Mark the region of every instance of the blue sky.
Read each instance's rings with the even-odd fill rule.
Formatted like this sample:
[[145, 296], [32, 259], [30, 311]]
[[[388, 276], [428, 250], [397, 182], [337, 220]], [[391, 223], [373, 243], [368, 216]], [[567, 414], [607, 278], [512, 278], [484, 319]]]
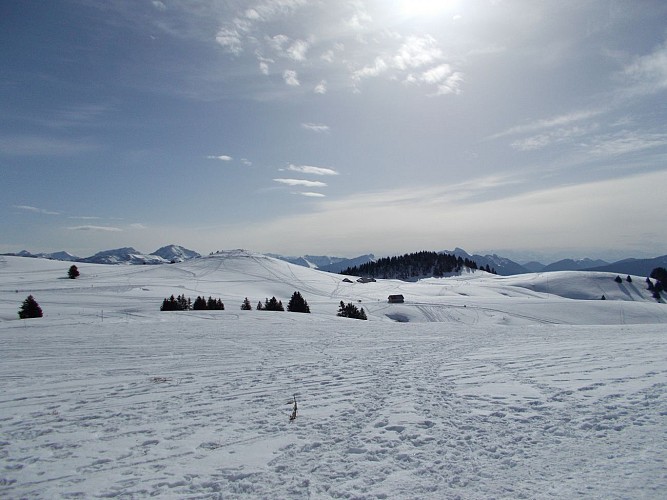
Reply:
[[173, 242], [204, 253], [230, 247], [287, 254], [388, 255], [411, 251], [464, 248], [470, 252], [493, 250], [518, 258], [657, 256], [667, 253], [667, 233], [664, 229], [664, 187], [667, 183], [667, 5], [664, 1], [394, 0], [264, 0], [250, 1], [140, 0], [62, 0], [54, 2], [7, 0], [0, 3], [0, 209], [0, 251], [69, 251], [83, 257], [107, 248], [133, 246], [146, 253]]

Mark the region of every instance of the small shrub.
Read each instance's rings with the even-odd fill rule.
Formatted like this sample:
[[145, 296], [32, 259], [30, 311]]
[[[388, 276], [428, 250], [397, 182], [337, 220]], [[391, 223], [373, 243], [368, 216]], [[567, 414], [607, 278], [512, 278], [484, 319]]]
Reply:
[[76, 279], [78, 276], [79, 278], [80, 273], [76, 265], [73, 265], [69, 268], [68, 273], [68, 277], [71, 279]]

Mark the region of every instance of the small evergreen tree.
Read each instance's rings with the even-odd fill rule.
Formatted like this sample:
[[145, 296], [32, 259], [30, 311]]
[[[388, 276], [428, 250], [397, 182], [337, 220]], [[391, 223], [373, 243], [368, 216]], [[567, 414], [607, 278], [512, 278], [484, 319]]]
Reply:
[[601, 298], [601, 300], [606, 300], [606, 298], [604, 294], [603, 294]]
[[259, 301], [256, 307], [256, 310], [263, 310], [264, 308], [264, 307], [261, 301]]
[[632, 279], [630, 275], [629, 274], [626, 278], [626, 281], [630, 283], [632, 282]]
[[20, 319], [36, 318], [43, 317], [43, 313], [41, 308], [32, 295], [29, 295], [23, 302], [18, 312]]
[[288, 304], [287, 309], [290, 312], [310, 313], [310, 309], [306, 301], [298, 291], [295, 291], [292, 296]]
[[614, 280], [616, 282], [620, 284], [621, 282], [622, 284], [622, 279], [618, 274]]
[[78, 276], [79, 278], [80, 273], [76, 265], [73, 265], [69, 268], [68, 273], [68, 277], [71, 279], [76, 279]]
[[243, 302], [241, 306], [241, 310], [252, 310], [252, 307], [248, 298], [246, 297]]

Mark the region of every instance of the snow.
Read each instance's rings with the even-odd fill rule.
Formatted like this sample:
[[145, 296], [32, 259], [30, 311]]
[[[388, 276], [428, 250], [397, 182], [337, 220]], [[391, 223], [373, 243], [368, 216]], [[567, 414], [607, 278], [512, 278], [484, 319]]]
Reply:
[[[667, 306], [652, 299], [637, 276], [626, 294], [610, 273], [549, 273], [516, 276], [501, 277], [479, 272], [412, 283], [379, 280], [374, 283], [344, 283], [340, 277], [243, 251], [233, 251], [177, 264], [156, 266], [110, 266], [81, 263], [78, 280], [66, 279], [68, 263], [17, 257], [0, 257], [0, 498], [140, 498], [152, 496], [167, 498], [662, 498], [667, 485]], [[172, 294], [222, 297], [226, 311], [158, 312], [162, 298]], [[302, 293], [314, 314], [239, 310], [245, 296], [254, 304], [274, 295], [285, 303], [296, 289]], [[27, 294], [33, 294], [45, 312], [45, 318], [18, 321], [17, 309]], [[369, 322], [335, 317], [339, 301], [353, 301], [368, 311]], [[406, 304], [387, 304], [386, 297], [397, 292], [406, 296]], [[583, 300], [603, 287], [608, 300]], [[290, 424], [293, 396], [298, 400], [298, 418]]]

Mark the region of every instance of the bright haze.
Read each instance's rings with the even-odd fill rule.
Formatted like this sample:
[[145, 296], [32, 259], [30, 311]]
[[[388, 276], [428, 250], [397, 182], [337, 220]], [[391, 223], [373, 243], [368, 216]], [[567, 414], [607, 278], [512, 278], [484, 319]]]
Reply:
[[0, 6], [0, 252], [66, 250], [81, 256], [126, 245], [149, 251], [174, 242], [204, 253], [223, 248], [247, 248], [261, 252], [389, 255], [407, 251], [461, 247], [473, 252], [487, 249], [608, 258], [665, 254], [664, 191], [667, 181], [667, 7], [666, 1], [557, 1], [277, 0], [239, 1], [133, 0], [66, 0], [55, 2], [4, 0]]

